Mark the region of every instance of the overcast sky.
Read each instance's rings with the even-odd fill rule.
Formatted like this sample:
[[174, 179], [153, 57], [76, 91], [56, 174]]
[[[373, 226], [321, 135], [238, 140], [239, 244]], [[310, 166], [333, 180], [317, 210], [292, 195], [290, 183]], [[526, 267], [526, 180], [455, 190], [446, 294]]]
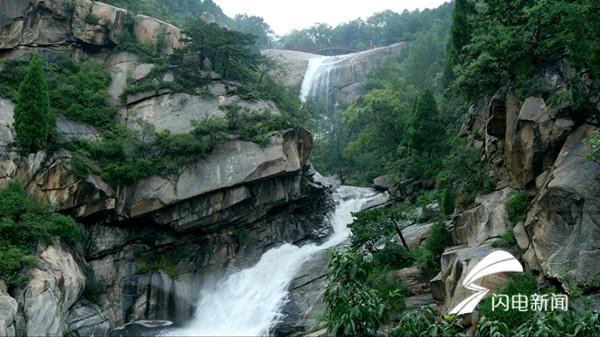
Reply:
[[294, 29], [301, 29], [309, 27], [316, 23], [326, 23], [334, 26], [340, 23], [361, 17], [366, 18], [375, 13], [390, 9], [397, 12], [401, 12], [405, 9], [411, 10], [437, 7], [450, 0], [212, 0], [219, 5], [228, 16], [233, 17], [237, 14], [246, 14], [264, 17], [266, 21], [278, 35], [282, 35]]

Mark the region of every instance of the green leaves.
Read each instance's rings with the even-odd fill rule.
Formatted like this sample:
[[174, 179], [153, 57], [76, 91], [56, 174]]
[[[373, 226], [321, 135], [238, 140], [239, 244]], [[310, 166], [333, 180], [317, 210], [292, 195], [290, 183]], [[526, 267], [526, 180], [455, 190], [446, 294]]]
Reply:
[[33, 57], [27, 69], [24, 77], [19, 87], [19, 93], [14, 112], [14, 126], [16, 134], [16, 140], [20, 148], [26, 152], [35, 152], [39, 150], [46, 149], [53, 142], [56, 131], [56, 115], [50, 110], [48, 88], [45, 76], [45, 62], [37, 53]]
[[0, 276], [10, 286], [20, 286], [26, 279], [20, 272], [21, 268], [28, 265], [35, 264], [36, 260], [30, 254], [34, 253], [39, 241], [50, 245], [56, 237], [60, 237], [75, 242], [81, 240], [81, 232], [79, 227], [72, 218], [56, 213], [49, 207], [30, 199], [21, 185], [16, 182], [11, 182], [6, 188], [0, 191]]
[[514, 223], [525, 220], [527, 213], [527, 209], [529, 206], [529, 199], [527, 195], [524, 191], [517, 191], [508, 198], [506, 202], [506, 207], [510, 220]]
[[367, 287], [366, 283], [372, 270], [372, 255], [360, 255], [349, 251], [343, 253], [335, 252], [330, 263], [330, 273], [328, 277], [329, 283], [324, 294], [327, 310], [328, 331], [338, 336], [375, 336], [378, 328], [383, 318], [385, 308], [378, 292]]

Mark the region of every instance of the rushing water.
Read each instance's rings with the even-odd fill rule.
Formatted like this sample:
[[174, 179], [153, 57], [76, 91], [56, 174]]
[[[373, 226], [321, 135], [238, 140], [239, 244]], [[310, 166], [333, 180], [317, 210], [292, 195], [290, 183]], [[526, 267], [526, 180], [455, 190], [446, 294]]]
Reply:
[[371, 189], [341, 186], [334, 192], [336, 206], [329, 219], [333, 227], [334, 233], [322, 245], [312, 244], [301, 246], [285, 244], [264, 253], [256, 265], [232, 274], [217, 282], [214, 287], [203, 289], [192, 321], [187, 326], [165, 332], [173, 336], [254, 336], [267, 335], [272, 327], [278, 323], [281, 318], [280, 312], [288, 294], [287, 289], [303, 262], [307, 261], [313, 254], [344, 242], [349, 236], [348, 224], [352, 221], [352, 212], [359, 211], [365, 203], [377, 195]]
[[337, 83], [341, 68], [340, 67], [344, 61], [354, 54], [343, 55], [326, 57], [318, 57], [310, 59], [306, 73], [304, 77], [301, 89], [301, 99], [305, 101], [310, 98], [315, 100], [323, 104], [330, 109], [335, 108], [336, 103], [335, 101], [336, 91], [339, 89], [334, 85]]

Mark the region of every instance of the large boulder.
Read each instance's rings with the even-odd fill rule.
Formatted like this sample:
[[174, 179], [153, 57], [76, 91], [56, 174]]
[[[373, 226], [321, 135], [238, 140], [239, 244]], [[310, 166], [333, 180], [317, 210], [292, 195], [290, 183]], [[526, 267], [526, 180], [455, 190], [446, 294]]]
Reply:
[[306, 72], [310, 59], [320, 57], [320, 55], [297, 51], [277, 49], [267, 49], [262, 52], [276, 61], [279, 66], [275, 72], [275, 77], [284, 85], [291, 88], [300, 87]]
[[[433, 298], [445, 305], [446, 309], [451, 309], [468, 297], [472, 295], [473, 291], [465, 288], [462, 283], [466, 276], [474, 267], [478, 263], [484, 258], [496, 249], [492, 248], [490, 243], [487, 242], [479, 246], [475, 247], [457, 246], [446, 249], [441, 258], [441, 272], [430, 282]], [[508, 273], [497, 273], [481, 278], [478, 284], [488, 289], [493, 290], [501, 288], [511, 279]]]
[[[146, 123], [152, 125], [158, 131], [167, 130], [174, 134], [187, 133], [193, 130], [193, 122], [205, 120], [207, 118], [224, 118], [228, 107], [235, 106], [252, 113], [262, 113], [268, 111], [276, 115], [280, 114], [278, 108], [271, 102], [262, 100], [246, 101], [235, 95], [228, 96], [225, 88], [218, 97], [205, 97], [183, 93], [171, 93], [167, 90], [144, 92], [128, 97], [128, 105], [124, 119], [129, 128], [135, 129]], [[209, 88], [219, 92], [216, 84], [212, 84]]]
[[74, 305], [70, 310], [66, 318], [66, 322], [69, 332], [76, 337], [99, 336], [108, 336], [111, 328], [110, 322], [101, 308], [97, 305], [84, 300]]
[[532, 237], [532, 254], [546, 276], [563, 280], [572, 279], [582, 286], [593, 286], [600, 277], [600, 271], [597, 267], [600, 256], [600, 216], [600, 200], [598, 196], [600, 189], [600, 164], [585, 159], [591, 152], [590, 146], [584, 142], [593, 136], [598, 129], [589, 125], [583, 125], [569, 136], [562, 149], [528, 215], [527, 228]]
[[454, 244], [464, 244], [472, 247], [480, 245], [490, 238], [499, 237], [511, 228], [511, 222], [508, 216], [505, 205], [506, 201], [513, 191], [509, 186], [505, 188], [476, 198], [475, 207], [455, 216], [452, 222], [450, 230]]
[[[236, 187], [220, 196], [215, 195], [213, 200], [207, 200], [211, 208], [216, 209], [238, 203], [250, 196], [249, 191], [241, 185], [269, 178], [301, 171], [307, 162], [312, 144], [312, 136], [305, 130], [290, 130], [283, 133], [277, 133], [272, 136], [268, 145], [263, 147], [255, 143], [239, 140], [226, 143], [218, 147], [209, 157], [186, 169], [174, 180], [158, 177], [154, 177], [140, 181], [130, 189], [124, 192], [127, 197], [122, 198], [121, 208], [127, 216], [136, 217], [185, 200], [213, 192]], [[202, 184], [197, 183], [202, 180]]]
[[71, 154], [64, 151], [58, 151], [49, 157], [43, 152], [39, 152], [35, 155], [31, 155], [19, 161], [20, 172], [19, 180], [28, 182], [27, 187], [28, 192], [33, 195], [39, 200], [52, 205], [61, 211], [68, 211], [79, 217], [86, 217], [99, 212], [115, 209], [115, 191], [98, 176], [91, 174], [84, 178], [78, 177], [71, 167]]
[[506, 165], [513, 187], [525, 187], [546, 169], [552, 165], [558, 150], [575, 125], [572, 119], [558, 115], [554, 109], [554, 115], [541, 97], [528, 97], [522, 105], [518, 116], [513, 117], [506, 131]]
[[55, 336], [65, 334], [68, 329], [65, 323], [67, 314], [72, 305], [79, 299], [85, 287], [86, 279], [83, 268], [78, 263], [73, 255], [60, 244], [55, 244], [44, 249], [38, 256], [39, 262], [31, 272], [31, 278], [24, 290], [19, 301], [23, 307], [23, 315], [26, 322], [25, 327], [25, 333], [29, 336]]

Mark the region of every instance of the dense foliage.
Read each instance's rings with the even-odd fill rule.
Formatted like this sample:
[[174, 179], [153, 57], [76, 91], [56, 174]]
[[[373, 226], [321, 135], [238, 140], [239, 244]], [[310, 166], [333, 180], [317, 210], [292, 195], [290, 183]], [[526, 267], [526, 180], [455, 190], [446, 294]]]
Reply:
[[[116, 109], [109, 107], [106, 103], [108, 96], [107, 89], [111, 78], [99, 63], [92, 61], [77, 63], [68, 56], [60, 55], [47, 64], [41, 59], [43, 69], [38, 75], [41, 79], [36, 80], [47, 82], [45, 91], [47, 96], [46, 100], [52, 119], [61, 114], [72, 120], [87, 123], [102, 128], [112, 125], [116, 116]], [[14, 60], [12, 61], [5, 61], [0, 70], [0, 97], [7, 98], [19, 102], [19, 96], [17, 89], [28, 72], [28, 65], [27, 61]], [[34, 95], [44, 89], [37, 89], [29, 88], [24, 97], [24, 102], [31, 104], [36, 101]], [[37, 100], [36, 108], [44, 106], [43, 100]], [[37, 122], [44, 121], [40, 117]], [[26, 85], [31, 87], [31, 81]], [[48, 119], [47, 123], [52, 123]]]
[[14, 126], [16, 134], [16, 141], [22, 150], [28, 152], [35, 152], [41, 149], [47, 148], [53, 141], [55, 136], [56, 122], [56, 115], [50, 110], [49, 101], [48, 87], [45, 76], [45, 61], [38, 55], [34, 55], [25, 72], [24, 77], [19, 87], [18, 95], [14, 113]]
[[362, 256], [353, 252], [341, 253], [335, 252], [330, 263], [330, 272], [328, 276], [328, 285], [323, 297], [328, 307], [327, 313], [328, 331], [338, 336], [375, 336], [384, 314], [384, 307], [379, 292], [367, 286], [367, 281], [372, 271], [372, 255]]
[[77, 241], [81, 239], [81, 233], [79, 227], [72, 218], [56, 213], [49, 207], [30, 198], [20, 184], [16, 182], [12, 182], [0, 192], [0, 274], [5, 282], [10, 286], [21, 286], [27, 277], [21, 272], [23, 267], [36, 264], [36, 260], [34, 256], [38, 243], [52, 244], [55, 239], [59, 237], [72, 241]]
[[529, 205], [529, 199], [524, 191], [518, 191], [513, 194], [507, 199], [506, 204], [507, 211], [509, 216], [510, 220], [514, 223], [525, 220], [526, 216], [526, 211]]
[[600, 43], [597, 38], [600, 34], [600, 24], [594, 19], [600, 12], [600, 4], [593, 0], [560, 1], [556, 0], [514, 1], [510, 2], [461, 0], [456, 7], [449, 50], [452, 56], [449, 60], [450, 73], [457, 79], [451, 84], [457, 93], [473, 99], [485, 94], [490, 94], [502, 86], [528, 87], [537, 67], [548, 62], [556, 62], [563, 58], [569, 60], [572, 65], [580, 69], [588, 69], [594, 78], [600, 76]]
[[273, 116], [267, 112], [260, 114], [249, 114], [245, 111], [236, 107], [232, 107], [225, 120], [208, 118], [194, 123], [195, 127], [191, 133], [185, 134], [172, 134], [168, 131], [156, 132], [152, 126], [147, 124], [140, 125], [136, 131], [129, 130], [124, 127], [114, 127], [106, 131], [102, 140], [69, 145], [77, 155], [74, 164], [76, 169], [80, 175], [84, 176], [91, 172], [99, 175], [115, 186], [130, 184], [144, 178], [155, 176], [176, 176], [185, 168], [210, 154], [215, 147], [236, 135], [242, 139], [256, 142], [262, 145], [267, 145], [270, 141], [268, 134], [273, 131], [285, 129], [291, 126], [281, 117]]
[[448, 3], [434, 9], [427, 9], [420, 11], [397, 13], [390, 10], [378, 13], [364, 20], [358, 19], [332, 27], [326, 24], [317, 24], [307, 29], [293, 31], [281, 39], [282, 46], [287, 49], [304, 50], [329, 55], [342, 54], [391, 44], [397, 42], [416, 39], [420, 32], [431, 30], [434, 26], [449, 26], [452, 5]]

